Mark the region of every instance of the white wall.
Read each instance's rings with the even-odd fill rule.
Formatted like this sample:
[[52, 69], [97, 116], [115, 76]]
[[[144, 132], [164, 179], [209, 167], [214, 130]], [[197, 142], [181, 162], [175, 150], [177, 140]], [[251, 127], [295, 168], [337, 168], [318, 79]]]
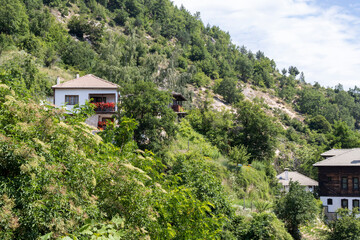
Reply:
[[[313, 192], [315, 187], [316, 186], [305, 186], [305, 190], [308, 192]], [[289, 192], [289, 185], [283, 185], [283, 189], [286, 193]]]
[[[79, 95], [79, 105], [84, 105], [87, 99], [88, 101], [89, 99], [89, 94], [115, 94], [116, 98], [116, 104], [118, 101], [118, 94], [116, 89], [55, 89], [55, 105], [59, 107], [65, 105], [65, 95]], [[73, 105], [67, 105], [65, 109], [70, 110], [73, 108]]]
[[[323, 206], [328, 206], [328, 211], [330, 212], [334, 212], [339, 208], [341, 208], [341, 200], [343, 199], [347, 199], [348, 201], [348, 209], [351, 210], [352, 210], [353, 206], [352, 205], [352, 200], [354, 200], [355, 199], [360, 201], [360, 196], [358, 197], [337, 197], [325, 196], [321, 196], [320, 198], [321, 202], [322, 200]], [[327, 205], [327, 199], [328, 199], [331, 198], [333, 202], [333, 204], [331, 205]]]

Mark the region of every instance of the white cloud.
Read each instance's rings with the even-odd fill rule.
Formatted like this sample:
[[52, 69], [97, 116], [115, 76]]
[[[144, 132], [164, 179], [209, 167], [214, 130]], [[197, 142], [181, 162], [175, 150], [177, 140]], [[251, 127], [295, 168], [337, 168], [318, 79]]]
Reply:
[[203, 0], [175, 0], [174, 3], [179, 6], [183, 4], [186, 9], [193, 13], [197, 11], [201, 12], [201, 17], [205, 24], [217, 25], [222, 29], [229, 32], [234, 43], [240, 46], [244, 45], [254, 52], [261, 50], [270, 58], [274, 59], [280, 69], [292, 65], [303, 71], [308, 82], [319, 82], [323, 85], [333, 87], [339, 82], [346, 88], [360, 85], [360, 77], [358, 73], [360, 69], [360, 19], [355, 16], [350, 15], [347, 10], [337, 6], [330, 6], [326, 8], [318, 6], [315, 1], [307, 0], [258, 0], [254, 1], [244, 0], [213, 0], [209, 1]]

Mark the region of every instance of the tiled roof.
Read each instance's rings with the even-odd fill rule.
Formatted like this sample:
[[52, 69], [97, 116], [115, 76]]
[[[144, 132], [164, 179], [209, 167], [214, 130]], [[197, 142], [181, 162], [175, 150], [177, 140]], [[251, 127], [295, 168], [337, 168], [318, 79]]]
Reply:
[[276, 177], [282, 185], [287, 186], [289, 185], [290, 181], [290, 180], [294, 182], [298, 181], [300, 185], [305, 186], [318, 186], [318, 182], [310, 178], [295, 171], [288, 171], [288, 180], [285, 180], [285, 172], [282, 173], [276, 176]]
[[120, 87], [116, 84], [100, 78], [90, 74], [74, 79], [63, 83], [52, 86], [53, 89], [116, 89]]
[[312, 165], [317, 167], [326, 166], [360, 166], [360, 148], [354, 148], [352, 149], [342, 149], [342, 151], [336, 151], [337, 154], [324, 160], [318, 162]]

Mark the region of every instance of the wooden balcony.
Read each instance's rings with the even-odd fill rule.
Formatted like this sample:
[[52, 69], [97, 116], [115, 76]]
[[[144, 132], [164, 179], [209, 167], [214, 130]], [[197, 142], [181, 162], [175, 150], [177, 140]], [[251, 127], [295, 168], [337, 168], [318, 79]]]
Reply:
[[177, 113], [184, 112], [184, 110], [182, 106], [178, 105], [172, 105], [171, 108]]

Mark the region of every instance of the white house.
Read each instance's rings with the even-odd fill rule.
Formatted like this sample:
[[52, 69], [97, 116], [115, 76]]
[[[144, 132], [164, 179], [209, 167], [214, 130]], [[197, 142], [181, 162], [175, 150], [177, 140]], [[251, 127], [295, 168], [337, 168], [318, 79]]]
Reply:
[[305, 186], [306, 191], [308, 191], [313, 192], [316, 186], [317, 187], [318, 186], [318, 182], [306, 176], [295, 171], [289, 171], [287, 170], [289, 169], [285, 168], [284, 172], [276, 176], [276, 177], [281, 184], [282, 184], [285, 191], [287, 192], [289, 191], [289, 187], [290, 181], [297, 182], [302, 186]]
[[74, 79], [60, 84], [60, 78], [57, 79], [57, 84], [52, 87], [54, 91], [54, 97], [53, 101], [55, 106], [64, 106], [70, 111], [76, 104], [83, 105], [88, 101], [94, 103], [96, 106], [95, 110], [96, 114], [85, 121], [90, 125], [100, 128], [107, 119], [113, 121], [112, 115], [117, 111], [117, 104], [120, 98], [119, 87], [118, 85], [90, 74], [81, 77], [78, 76]]

